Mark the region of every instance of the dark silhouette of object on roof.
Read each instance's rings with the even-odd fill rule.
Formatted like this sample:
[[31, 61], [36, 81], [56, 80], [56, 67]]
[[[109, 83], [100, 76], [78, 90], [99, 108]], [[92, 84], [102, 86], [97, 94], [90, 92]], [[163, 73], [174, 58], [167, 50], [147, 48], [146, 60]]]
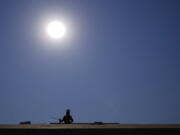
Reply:
[[31, 121], [23, 121], [25, 122], [21, 122], [18, 124], [22, 125], [27, 124], [31, 124]]
[[73, 119], [71, 115], [70, 114], [70, 110], [68, 109], [66, 110], [66, 114], [61, 121], [61, 119], [59, 119], [59, 123], [64, 122], [65, 124], [69, 124], [73, 123], [74, 120]]
[[92, 124], [99, 125], [103, 125], [104, 123], [100, 121], [96, 121]]

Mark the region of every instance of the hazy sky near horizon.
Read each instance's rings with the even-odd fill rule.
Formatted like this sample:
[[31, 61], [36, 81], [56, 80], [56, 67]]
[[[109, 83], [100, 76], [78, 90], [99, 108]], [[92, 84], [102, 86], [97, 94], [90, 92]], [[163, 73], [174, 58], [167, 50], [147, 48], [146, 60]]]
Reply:
[[[25, 0], [1, 0], [0, 3], [0, 124], [5, 123], [16, 123], [29, 120], [33, 123], [43, 123], [56, 122], [51, 117], [62, 117], [66, 109], [70, 107], [75, 122], [92, 122], [96, 121], [128, 123], [180, 123], [180, 66], [179, 59], [180, 31], [180, 2], [177, 0]], [[63, 21], [67, 28], [67, 33], [65, 38], [60, 41], [53, 41], [48, 38], [45, 33], [45, 27], [49, 20], [58, 19]]]

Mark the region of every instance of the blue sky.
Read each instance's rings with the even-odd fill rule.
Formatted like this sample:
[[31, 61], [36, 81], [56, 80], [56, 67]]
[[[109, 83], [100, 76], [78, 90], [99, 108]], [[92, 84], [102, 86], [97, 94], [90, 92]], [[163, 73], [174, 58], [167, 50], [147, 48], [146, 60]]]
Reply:
[[[32, 0], [28, 1], [20, 0], [1, 0], [0, 3], [0, 95], [0, 123], [18, 123], [22, 121], [30, 120], [34, 123], [47, 123], [55, 121], [51, 117], [62, 117], [66, 109], [70, 107], [75, 122], [92, 122], [96, 121], [128, 123], [180, 123], [180, 91], [179, 78], [180, 74], [179, 69], [179, 43], [180, 30], [179, 26], [180, 14], [179, 8], [180, 4], [179, 0], [90, 0]], [[52, 41], [45, 36], [44, 25], [48, 20], [61, 18], [67, 26], [67, 35], [63, 40], [58, 42]]]

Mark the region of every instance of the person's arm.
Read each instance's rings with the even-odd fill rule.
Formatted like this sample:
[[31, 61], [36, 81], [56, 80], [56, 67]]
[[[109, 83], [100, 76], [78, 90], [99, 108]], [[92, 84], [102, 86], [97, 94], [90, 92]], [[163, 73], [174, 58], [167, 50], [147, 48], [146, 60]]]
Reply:
[[59, 124], [60, 123], [63, 121], [60, 117], [58, 120], [59, 120]]
[[73, 122], [74, 121], [71, 115], [71, 122]]

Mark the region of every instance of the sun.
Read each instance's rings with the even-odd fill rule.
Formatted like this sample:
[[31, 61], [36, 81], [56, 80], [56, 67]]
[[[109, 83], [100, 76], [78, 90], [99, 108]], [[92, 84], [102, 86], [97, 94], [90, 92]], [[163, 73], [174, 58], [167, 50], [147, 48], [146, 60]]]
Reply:
[[64, 24], [62, 22], [58, 21], [51, 21], [53, 22], [49, 22], [46, 29], [47, 34], [53, 39], [61, 39], [65, 36], [66, 32], [66, 28]]

